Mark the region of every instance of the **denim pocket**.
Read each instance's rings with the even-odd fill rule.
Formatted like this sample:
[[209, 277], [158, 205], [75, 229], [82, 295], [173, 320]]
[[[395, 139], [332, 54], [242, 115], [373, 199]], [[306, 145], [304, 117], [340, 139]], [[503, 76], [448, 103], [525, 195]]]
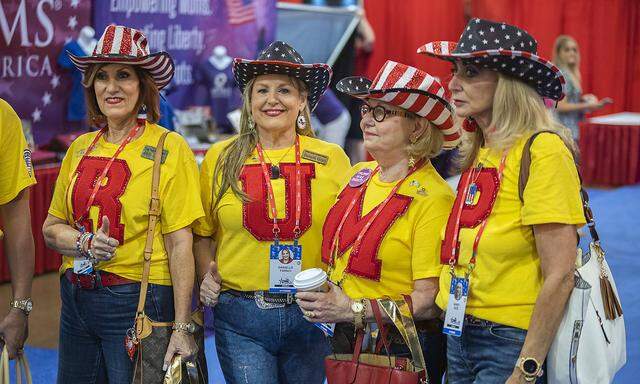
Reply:
[[490, 334], [495, 337], [499, 339], [519, 344], [523, 344], [525, 340], [526, 334], [526, 330], [521, 329], [513, 327], [502, 325], [492, 325], [489, 329]]
[[127, 297], [127, 298], [139, 296], [140, 290], [140, 283], [133, 283], [129, 284], [126, 284], [109, 286], [103, 287], [104, 291], [113, 296], [120, 297]]

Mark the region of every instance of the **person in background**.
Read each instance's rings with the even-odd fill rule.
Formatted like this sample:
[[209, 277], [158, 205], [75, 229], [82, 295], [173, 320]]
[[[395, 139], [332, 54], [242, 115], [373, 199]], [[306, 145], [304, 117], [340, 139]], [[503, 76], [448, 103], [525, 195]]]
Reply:
[[[445, 90], [438, 81], [422, 70], [388, 60], [373, 81], [363, 77], [348, 77], [337, 83], [338, 90], [362, 101], [360, 125], [364, 136], [364, 146], [376, 161], [356, 164], [350, 171], [336, 202], [329, 212], [323, 228], [322, 260], [329, 265], [330, 289], [328, 293], [298, 292], [296, 296], [305, 316], [312, 322], [338, 323], [332, 339], [335, 353], [352, 353], [354, 349], [354, 328], [364, 329], [366, 322], [376, 322], [368, 300], [388, 297], [399, 299], [409, 294], [413, 303], [413, 312], [430, 382], [440, 383], [446, 367], [445, 337], [442, 333], [441, 311], [435, 304], [440, 272], [440, 234], [446, 222], [454, 197], [450, 187], [437, 173], [429, 160], [444, 148], [451, 149], [459, 142], [460, 135], [452, 120], [451, 105], [441, 97]], [[409, 351], [399, 333], [392, 327], [390, 354], [408, 356]]]
[[31, 157], [31, 153], [24, 136], [20, 119], [10, 105], [4, 100], [0, 98], [0, 146], [2, 150], [0, 154], [0, 167], [3, 171], [0, 175], [0, 218], [2, 222], [0, 238], [4, 237], [4, 248], [11, 276], [12, 296], [8, 313], [0, 321], [0, 350], [4, 342], [8, 350], [10, 359], [15, 358], [22, 350], [28, 335], [28, 315], [32, 309], [31, 288], [34, 269], [34, 242], [32, 233], [29, 200], [29, 188], [36, 183]]
[[555, 41], [553, 51], [553, 63], [561, 69], [566, 80], [566, 87], [565, 98], [558, 102], [556, 112], [559, 121], [565, 126], [571, 130], [574, 140], [579, 140], [579, 127], [578, 123], [583, 120], [584, 114], [598, 110], [602, 108], [613, 101], [609, 98], [598, 99], [594, 94], [582, 94], [582, 80], [580, 70], [580, 54], [578, 45], [575, 39], [567, 35], [559, 35]]
[[[68, 150], [62, 163], [48, 215], [42, 228], [46, 245], [64, 256], [60, 269], [61, 311], [58, 371], [58, 383], [132, 383], [135, 351], [131, 343], [125, 343], [133, 326], [139, 301], [151, 203], [154, 154], [160, 138], [168, 131], [156, 124], [159, 118], [159, 91], [171, 81], [174, 71], [173, 61], [167, 52], [149, 53], [147, 39], [141, 31], [122, 26], [108, 25], [92, 55], [85, 57], [69, 56], [84, 76], [85, 95], [90, 122], [102, 129], [78, 137]], [[191, 224], [204, 214], [199, 196], [198, 171], [193, 153], [181, 135], [169, 132], [164, 143], [158, 191], [160, 202], [158, 223], [154, 230], [144, 314], [156, 322], [174, 322], [166, 353], [157, 359], [155, 369], [166, 367], [176, 353], [188, 361], [195, 355], [197, 348], [192, 334], [191, 301], [194, 278]]]
[[312, 116], [317, 118], [320, 125], [317, 129], [317, 134], [320, 139], [328, 142], [336, 144], [343, 148], [345, 147], [346, 138], [351, 122], [351, 118], [349, 112], [332, 91], [328, 89], [320, 100], [317, 107]]
[[[456, 384], [545, 382], [543, 364], [563, 315], [567, 300], [574, 286], [574, 265], [576, 254], [576, 226], [584, 225], [580, 186], [573, 154], [575, 146], [569, 131], [553, 118], [543, 99], [561, 100], [563, 96], [563, 75], [554, 64], [537, 55], [537, 40], [526, 31], [513, 25], [474, 18], [470, 20], [457, 42], [435, 41], [420, 47], [418, 52], [451, 62], [453, 75], [449, 83], [456, 115], [463, 123], [465, 133], [460, 150], [463, 173], [458, 186], [457, 196], [445, 230], [440, 262], [445, 266], [440, 276], [440, 289], [435, 303], [445, 311], [444, 330], [447, 335], [448, 381]], [[542, 132], [531, 145], [530, 177], [520, 200], [519, 179], [522, 154], [526, 142], [535, 132]], [[463, 289], [456, 299], [456, 288], [460, 283]]]
[[[294, 48], [277, 40], [267, 47], [255, 60], [235, 59], [233, 66], [235, 79], [243, 93], [239, 135], [213, 145], [206, 154], [201, 170], [201, 196], [206, 215], [194, 225], [198, 277], [202, 281], [200, 293], [202, 303], [214, 307], [214, 324], [216, 348], [225, 380], [232, 384], [322, 383], [324, 379], [324, 358], [329, 352], [328, 343], [320, 329], [305, 321], [294, 299], [292, 281], [299, 270], [321, 266], [322, 226], [327, 213], [338, 192], [339, 184], [350, 165], [347, 156], [339, 146], [315, 139], [309, 117], [330, 82], [331, 70], [326, 64], [306, 64]], [[286, 265], [279, 262], [277, 255], [287, 248], [294, 260]]]

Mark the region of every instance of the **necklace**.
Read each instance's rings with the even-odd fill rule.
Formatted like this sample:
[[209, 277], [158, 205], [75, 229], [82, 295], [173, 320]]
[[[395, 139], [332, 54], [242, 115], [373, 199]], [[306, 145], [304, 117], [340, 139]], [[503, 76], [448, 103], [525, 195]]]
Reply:
[[273, 162], [269, 156], [265, 150], [264, 153], [269, 161], [271, 165], [271, 179], [279, 179], [280, 177], [280, 171], [279, 164], [295, 145], [290, 147], [289, 147], [285, 153], [281, 156], [277, 163], [277, 164]]

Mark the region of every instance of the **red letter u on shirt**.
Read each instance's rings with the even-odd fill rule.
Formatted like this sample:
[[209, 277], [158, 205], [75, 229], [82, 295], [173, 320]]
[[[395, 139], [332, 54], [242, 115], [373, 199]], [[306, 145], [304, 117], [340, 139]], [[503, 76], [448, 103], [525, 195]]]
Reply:
[[[347, 267], [345, 272], [354, 275], [372, 280], [379, 281], [382, 267], [382, 263], [377, 257], [377, 253], [384, 236], [396, 220], [405, 213], [412, 200], [409, 196], [395, 194], [390, 200], [379, 215], [373, 222], [363, 237], [357, 249], [351, 250]], [[323, 228], [322, 259], [326, 264], [331, 264], [331, 247], [337, 228], [359, 188], [354, 188], [347, 186], [340, 195], [337, 203], [330, 209]], [[343, 254], [348, 248], [353, 246], [356, 239], [377, 208], [372, 209], [368, 214], [362, 217], [362, 209], [364, 197], [364, 192], [349, 214], [339, 234], [338, 255]]]
[[[243, 203], [243, 225], [258, 241], [270, 241], [274, 239], [273, 228], [273, 221], [270, 217], [270, 209], [268, 203], [268, 192], [260, 164], [244, 165], [240, 177], [243, 187], [243, 191], [249, 196], [249, 201]], [[280, 231], [279, 240], [292, 241], [294, 237], [296, 196], [296, 167], [294, 163], [282, 163], [279, 165], [281, 174], [285, 181], [286, 205], [285, 218], [276, 220]], [[315, 168], [313, 163], [302, 163], [301, 168], [301, 209], [300, 226], [301, 234], [305, 233], [311, 225], [312, 213], [311, 188], [311, 181], [315, 176]]]

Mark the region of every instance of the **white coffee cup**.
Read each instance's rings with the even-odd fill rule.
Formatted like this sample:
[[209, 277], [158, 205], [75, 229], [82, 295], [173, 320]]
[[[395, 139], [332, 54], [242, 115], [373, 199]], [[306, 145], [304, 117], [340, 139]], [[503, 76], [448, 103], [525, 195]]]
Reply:
[[320, 268], [312, 268], [301, 271], [297, 274], [294, 279], [293, 284], [297, 291], [318, 292], [328, 292], [329, 288], [327, 281], [328, 277], [325, 271]]

